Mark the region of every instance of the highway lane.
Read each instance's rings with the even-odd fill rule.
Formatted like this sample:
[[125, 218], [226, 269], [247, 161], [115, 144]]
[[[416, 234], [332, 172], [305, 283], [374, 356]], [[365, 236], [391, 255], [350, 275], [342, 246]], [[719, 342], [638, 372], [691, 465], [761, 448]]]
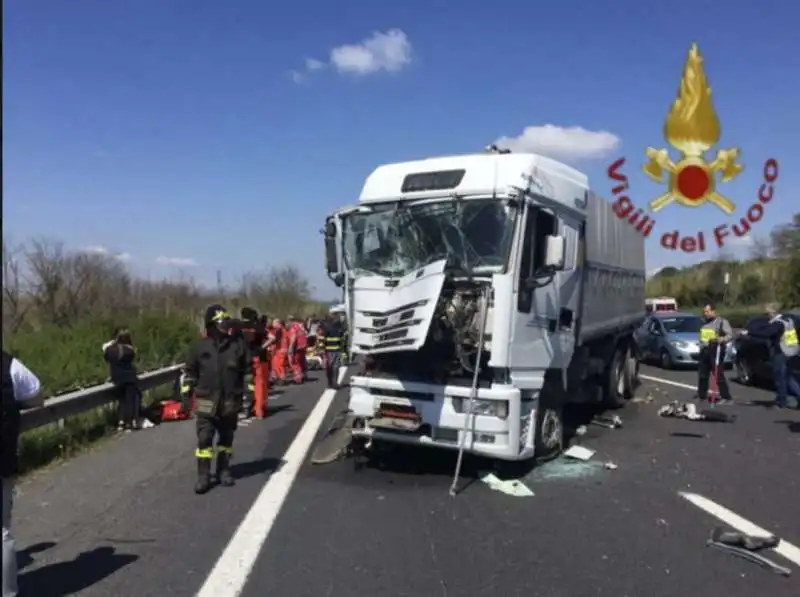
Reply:
[[[530, 473], [522, 480], [536, 495], [524, 498], [509, 497], [476, 480], [455, 500], [447, 494], [454, 459], [431, 453], [420, 470], [411, 471], [389, 464], [389, 470], [357, 470], [348, 462], [316, 467], [304, 466], [257, 561], [243, 596], [265, 595], [330, 596], [342, 597], [368, 594], [444, 596], [519, 595], [549, 597], [584, 595], [676, 596], [699, 593], [749, 597], [762, 590], [777, 596], [797, 594], [797, 580], [780, 578], [751, 564], [703, 546], [717, 520], [677, 495], [679, 491], [697, 492], [800, 545], [799, 485], [791, 475], [800, 454], [800, 436], [775, 420], [800, 421], [798, 413], [776, 415], [762, 408], [728, 407], [740, 417], [733, 425], [663, 419], [655, 415], [660, 404], [669, 400], [690, 400], [690, 390], [647, 381], [642, 391], [655, 397], [652, 403], [631, 404], [622, 411], [626, 427], [614, 431], [592, 426], [580, 442], [599, 451], [589, 464], [552, 463]], [[667, 372], [645, 367], [644, 373], [680, 382], [692, 382], [691, 373]], [[737, 394], [748, 399], [769, 399], [768, 392], [737, 387]], [[616, 471], [603, 468], [606, 461], [618, 465]], [[481, 463], [469, 463], [473, 477]], [[341, 395], [336, 406], [345, 404]]]
[[231, 488], [217, 487], [205, 496], [194, 496], [195, 465], [193, 455], [195, 445], [194, 422], [170, 423], [106, 441], [89, 452], [28, 478], [18, 486], [13, 522], [22, 568], [20, 572], [20, 589], [33, 597], [85, 596], [190, 597], [197, 592], [220, 553], [318, 399], [324, 385], [318, 382], [290, 388], [270, 401], [270, 418], [242, 426], [236, 438], [234, 471], [238, 484]]
[[[499, 594], [535, 596], [630, 595], [674, 596], [699, 591], [749, 597], [764, 589], [777, 597], [797, 594], [797, 578], [783, 579], [751, 564], [703, 546], [717, 519], [679, 496], [678, 491], [696, 492], [800, 546], [800, 484], [791, 474], [800, 459], [800, 414], [742, 405], [725, 408], [739, 416], [733, 425], [665, 419], [655, 415], [660, 404], [669, 400], [690, 400], [691, 390], [646, 380], [639, 396], [651, 395], [654, 401], [630, 404], [620, 412], [626, 426], [616, 431], [593, 426], [577, 441], [598, 451], [588, 464], [557, 461], [533, 470], [520, 479], [535, 495], [517, 498], [493, 490], [476, 478], [486, 463], [467, 459], [463, 493], [452, 499], [447, 493], [454, 464], [453, 455], [426, 452], [414, 469], [402, 451], [379, 468], [356, 470], [350, 461], [318, 466], [304, 463], [253, 567], [228, 572], [248, 576], [243, 597], [270, 595], [346, 596], [364, 594], [474, 596]], [[291, 389], [273, 404], [293, 407], [243, 429], [236, 440], [240, 481], [234, 489], [218, 488], [206, 496], [193, 496], [192, 424], [172, 424], [120, 438], [22, 484], [14, 524], [21, 550], [52, 540], [56, 545], [34, 554], [22, 553], [22, 580], [37, 597], [121, 595], [196, 595], [229, 541], [240, 541], [236, 529], [320, 396], [320, 384]], [[692, 386], [694, 373], [643, 367], [643, 374]], [[771, 399], [769, 392], [733, 385], [735, 396], [743, 402]], [[339, 392], [317, 436], [345, 402], [344, 392]], [[800, 566], [775, 554], [771, 557], [800, 575]], [[606, 461], [618, 465], [616, 470], [605, 469]]]

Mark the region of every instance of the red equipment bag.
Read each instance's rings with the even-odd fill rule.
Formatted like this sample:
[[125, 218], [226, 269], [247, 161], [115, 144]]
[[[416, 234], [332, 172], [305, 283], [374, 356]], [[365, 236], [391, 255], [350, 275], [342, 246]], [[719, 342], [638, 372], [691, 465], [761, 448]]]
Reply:
[[161, 422], [170, 421], [177, 421], [189, 419], [188, 413], [181, 413], [181, 402], [176, 400], [166, 400], [161, 403]]

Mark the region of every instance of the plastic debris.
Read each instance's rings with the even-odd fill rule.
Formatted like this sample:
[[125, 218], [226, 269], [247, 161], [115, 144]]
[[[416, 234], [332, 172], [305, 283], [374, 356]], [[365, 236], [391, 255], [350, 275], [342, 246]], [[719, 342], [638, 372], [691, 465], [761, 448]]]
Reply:
[[610, 470], [616, 470], [618, 467], [619, 466], [614, 463], [609, 461], [604, 464], [605, 469]]
[[564, 457], [584, 461], [591, 459], [594, 455], [595, 451], [584, 447], [575, 445], [571, 447], [564, 452]]

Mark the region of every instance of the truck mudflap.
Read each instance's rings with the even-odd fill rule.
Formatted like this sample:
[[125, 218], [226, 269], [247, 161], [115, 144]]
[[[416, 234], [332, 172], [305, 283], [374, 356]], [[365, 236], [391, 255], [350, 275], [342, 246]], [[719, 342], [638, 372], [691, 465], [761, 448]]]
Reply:
[[351, 455], [354, 441], [353, 430], [357, 418], [348, 411], [341, 411], [334, 418], [329, 428], [314, 449], [311, 456], [311, 464], [330, 464], [344, 457]]

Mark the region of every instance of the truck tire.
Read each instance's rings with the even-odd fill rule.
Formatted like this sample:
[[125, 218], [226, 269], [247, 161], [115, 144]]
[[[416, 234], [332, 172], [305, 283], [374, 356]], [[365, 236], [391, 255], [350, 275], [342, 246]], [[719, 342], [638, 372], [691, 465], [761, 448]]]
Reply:
[[538, 463], [551, 461], [560, 455], [564, 447], [564, 435], [563, 402], [550, 399], [540, 404], [536, 412], [535, 431], [535, 459]]
[[634, 397], [636, 391], [640, 383], [639, 372], [640, 374], [640, 362], [635, 353], [635, 349], [629, 349], [626, 353], [625, 382], [624, 393], [624, 397], [627, 401]]
[[604, 405], [611, 409], [615, 409], [622, 408], [627, 403], [626, 394], [631, 392], [630, 386], [626, 375], [628, 356], [628, 352], [627, 348], [621, 347], [617, 347], [611, 360], [607, 373], [607, 378], [604, 390]]

